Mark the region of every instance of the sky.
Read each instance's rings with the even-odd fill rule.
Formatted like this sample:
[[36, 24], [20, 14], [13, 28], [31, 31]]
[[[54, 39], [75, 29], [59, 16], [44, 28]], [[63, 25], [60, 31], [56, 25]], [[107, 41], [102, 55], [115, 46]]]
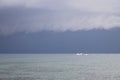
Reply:
[[58, 0], [60, 1], [56, 0], [0, 0], [0, 35], [6, 35], [13, 34], [19, 32], [27, 32], [25, 33], [33, 32], [37, 32], [45, 30], [50, 31], [66, 31], [68, 30], [73, 31], [82, 30], [101, 29], [110, 29], [116, 27], [120, 27], [120, 4], [119, 6], [120, 2], [119, 0]]
[[[77, 34], [73, 36], [76, 36], [81, 37], [85, 40], [83, 41], [85, 42], [81, 41], [81, 38], [78, 39], [77, 43], [73, 44], [73, 45], [78, 44], [81, 49], [80, 43], [85, 43], [84, 48], [89, 48], [88, 46], [95, 44], [97, 44], [92, 42], [88, 39], [92, 38], [94, 40], [102, 38], [98, 36], [97, 35], [101, 34], [104, 39], [100, 41], [103, 44], [110, 40], [107, 39], [113, 39], [108, 43], [112, 46], [116, 44], [117, 43], [118, 43], [116, 46], [112, 47], [109, 48], [108, 45], [104, 45], [101, 46], [96, 49], [99, 51], [95, 51], [96, 52], [107, 52], [101, 48], [104, 46], [106, 47], [108, 48], [104, 48], [110, 52], [120, 52], [118, 49], [119, 49], [120, 45], [119, 46], [119, 34], [115, 34], [119, 32], [113, 29], [119, 29], [120, 27], [120, 0], [0, 0], [0, 48], [0, 52], [4, 52], [15, 51], [19, 52], [18, 48], [22, 48], [23, 46], [28, 41], [25, 41], [21, 42], [22, 45], [19, 44], [20, 47], [18, 47], [14, 50], [10, 49], [13, 47], [15, 48], [16, 43], [13, 42], [17, 42], [21, 41], [17, 39], [24, 39], [25, 37], [25, 40], [29, 37], [30, 34], [37, 34], [33, 36], [39, 35], [38, 36], [44, 33], [43, 37], [41, 37], [35, 42], [40, 43], [45, 43], [45, 44], [37, 46], [35, 46], [43, 49], [39, 49], [43, 52], [50, 52], [48, 51], [54, 52], [54, 49], [49, 48], [54, 45], [54, 46], [70, 41], [68, 45], [65, 46], [67, 47], [72, 46], [72, 44], [76, 41], [74, 40], [68, 40], [65, 35], [69, 33], [68, 37], [69, 36], [73, 34]], [[59, 44], [59, 42], [56, 38], [56, 36], [62, 36], [57, 33], [64, 33], [63, 37], [64, 37], [62, 42], [61, 40]], [[50, 37], [49, 38], [50, 34], [46, 35], [47, 33], [51, 33], [51, 30], [54, 34], [58, 34], [58, 35]], [[31, 36], [30, 40], [33, 41], [28, 44], [32, 46], [32, 42], [33, 42], [34, 43], [37, 38], [35, 37], [34, 36], [35, 40], [33, 40]], [[93, 31], [95, 35], [98, 37], [92, 36], [91, 32], [88, 31]], [[87, 34], [90, 33], [91, 35], [85, 38], [86, 34]], [[102, 30], [103, 32], [105, 29], [106, 33], [102, 34]], [[53, 44], [47, 45], [49, 44], [48, 42], [54, 43]], [[91, 42], [93, 44], [87, 45], [89, 44], [86, 44]], [[47, 37], [42, 41], [44, 36]], [[111, 34], [111, 30], [113, 30], [113, 34]], [[23, 37], [19, 36], [21, 33]], [[98, 45], [100, 45], [99, 40], [98, 41]], [[64, 51], [63, 49], [61, 49], [61, 52]], [[49, 40], [53, 40], [53, 42], [52, 42]], [[74, 48], [73, 52], [76, 50]], [[11, 38], [12, 39], [14, 40], [12, 42]], [[63, 47], [58, 47], [58, 48], [62, 48]], [[92, 53], [95, 50], [91, 51]], [[79, 31], [79, 33], [75, 33]], [[68, 39], [72, 39], [72, 37]], [[10, 42], [12, 43], [14, 44], [10, 44]], [[21, 49], [22, 52], [22, 50], [24, 51], [25, 50]], [[109, 35], [109, 38], [105, 38], [108, 37]], [[94, 48], [98, 46], [93, 46], [95, 47]], [[73, 46], [76, 48], [78, 47]], [[48, 47], [47, 49], [44, 48]], [[30, 49], [29, 47], [28, 52]], [[58, 52], [60, 52], [59, 49]], [[70, 50], [67, 51], [70, 52]], [[68, 32], [70, 31], [71, 33]], [[98, 32], [101, 31], [100, 33]], [[56, 42], [55, 44], [54, 41]], [[61, 45], [64, 46], [66, 45]], [[33, 52], [35, 51], [34, 49]]]

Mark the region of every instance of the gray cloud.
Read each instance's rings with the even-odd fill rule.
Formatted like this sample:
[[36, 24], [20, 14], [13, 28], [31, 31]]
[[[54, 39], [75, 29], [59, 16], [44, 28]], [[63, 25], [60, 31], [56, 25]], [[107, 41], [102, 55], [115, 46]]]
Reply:
[[55, 31], [64, 31], [69, 30], [74, 31], [81, 30], [100, 29], [110, 29], [116, 27], [120, 27], [120, 15], [119, 17], [120, 12], [119, 10], [120, 6], [119, 5], [120, 1], [116, 0], [59, 0], [61, 1], [55, 0], [1, 0], [0, 3], [0, 34], [9, 35], [7, 34], [12, 34], [18, 32], [35, 32], [44, 30]]

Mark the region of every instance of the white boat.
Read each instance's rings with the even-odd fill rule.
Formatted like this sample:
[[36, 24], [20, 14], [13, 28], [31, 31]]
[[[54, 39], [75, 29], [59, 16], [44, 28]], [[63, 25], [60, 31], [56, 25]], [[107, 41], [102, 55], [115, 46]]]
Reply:
[[82, 57], [83, 53], [76, 53], [76, 55], [81, 55]]
[[76, 53], [76, 55], [83, 56], [83, 55], [87, 56], [89, 54], [80, 53]]

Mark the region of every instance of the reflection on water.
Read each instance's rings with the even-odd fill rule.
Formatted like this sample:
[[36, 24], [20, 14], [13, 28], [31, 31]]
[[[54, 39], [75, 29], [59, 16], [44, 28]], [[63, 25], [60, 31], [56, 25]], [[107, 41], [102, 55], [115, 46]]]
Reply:
[[87, 56], [77, 56], [73, 54], [1, 54], [0, 57], [0, 80], [120, 80], [120, 71], [119, 66], [120, 68], [119, 60], [120, 62], [120, 55], [118, 54], [91, 54]]

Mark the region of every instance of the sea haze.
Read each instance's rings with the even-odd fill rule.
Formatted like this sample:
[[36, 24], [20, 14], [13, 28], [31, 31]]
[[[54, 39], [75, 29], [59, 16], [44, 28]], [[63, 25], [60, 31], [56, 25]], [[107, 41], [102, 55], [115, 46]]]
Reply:
[[76, 54], [0, 54], [0, 80], [119, 80], [120, 78], [120, 69], [119, 71], [120, 63], [119, 65], [120, 58], [120, 54], [90, 54], [86, 56], [85, 55], [81, 56], [77, 56]]
[[18, 33], [10, 35], [1, 35], [0, 38], [0, 53], [74, 53], [78, 52], [93, 53], [119, 53], [120, 51], [120, 38], [119, 33], [120, 35], [120, 29], [118, 28], [114, 28], [109, 30], [99, 29], [88, 30], [72, 31], [59, 32], [49, 31], [45, 31], [29, 33]]

